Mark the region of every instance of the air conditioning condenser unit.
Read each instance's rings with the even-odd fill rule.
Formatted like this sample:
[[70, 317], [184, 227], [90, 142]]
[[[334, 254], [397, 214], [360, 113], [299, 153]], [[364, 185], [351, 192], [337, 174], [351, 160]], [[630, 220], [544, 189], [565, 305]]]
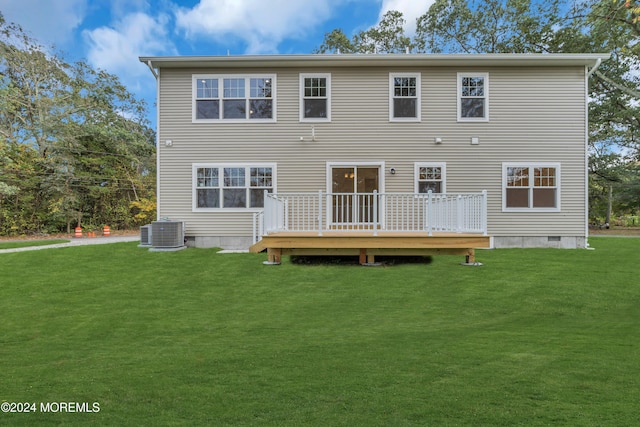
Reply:
[[180, 221], [154, 221], [151, 225], [151, 243], [152, 249], [161, 249], [172, 250], [185, 248], [184, 222]]
[[140, 227], [140, 247], [150, 247], [152, 244], [152, 224], [148, 224]]

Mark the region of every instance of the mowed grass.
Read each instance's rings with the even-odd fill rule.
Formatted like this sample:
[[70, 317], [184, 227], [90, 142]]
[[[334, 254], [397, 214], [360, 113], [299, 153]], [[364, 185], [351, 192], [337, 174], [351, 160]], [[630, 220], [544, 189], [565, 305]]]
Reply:
[[540, 249], [478, 251], [483, 267], [460, 267], [461, 257], [435, 257], [432, 263], [371, 267], [335, 265], [294, 265], [286, 258], [281, 266], [262, 266], [265, 254], [216, 254], [215, 250], [193, 249], [170, 253], [152, 253], [131, 243], [77, 247], [0, 255], [0, 402], [99, 402], [100, 413], [0, 413], [0, 425], [121, 425], [426, 426], [511, 426], [520, 425], [621, 426], [640, 425], [640, 239], [595, 238], [590, 240], [596, 251]]

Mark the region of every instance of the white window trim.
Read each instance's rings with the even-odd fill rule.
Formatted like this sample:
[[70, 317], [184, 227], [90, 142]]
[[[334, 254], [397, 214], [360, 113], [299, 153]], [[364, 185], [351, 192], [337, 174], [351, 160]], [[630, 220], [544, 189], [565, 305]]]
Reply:
[[[245, 168], [245, 169], [265, 167], [272, 168], [272, 173], [273, 193], [276, 193], [277, 179], [277, 163], [194, 163], [192, 166], [192, 212], [223, 212], [227, 213], [256, 212], [261, 212], [264, 208], [260, 207], [250, 208], [251, 207], [241, 208], [226, 208], [222, 207], [218, 208], [201, 208], [197, 206], [197, 168], [217, 168], [221, 169], [226, 168]], [[249, 180], [251, 177], [245, 174], [245, 179]], [[223, 179], [221, 174], [218, 179]], [[219, 188], [223, 188], [220, 184]], [[245, 188], [251, 188], [247, 186]]]
[[[422, 90], [421, 81], [421, 73], [410, 72], [412, 73], [389, 73], [389, 122], [421, 122], [421, 94]], [[416, 78], [416, 87], [417, 91], [416, 96], [416, 117], [399, 117], [401, 118], [394, 117], [394, 79], [398, 77], [412, 77]]]
[[[299, 122], [331, 122], [331, 73], [301, 73], [299, 76]], [[305, 78], [326, 78], [326, 88], [327, 94], [326, 98], [327, 102], [327, 118], [308, 118], [304, 117], [304, 82]]]
[[[543, 213], [550, 212], [561, 212], [561, 163], [543, 162], [502, 162], [502, 211], [505, 212]], [[538, 208], [532, 207], [524, 208], [512, 208], [506, 206], [507, 200], [507, 169], [510, 167], [522, 167], [535, 168], [539, 167], [544, 168], [556, 168], [556, 201], [557, 206], [554, 208]], [[533, 207], [532, 193], [530, 190], [529, 195], [529, 205]]]
[[421, 167], [441, 167], [442, 180], [441, 191], [442, 194], [446, 193], [446, 162], [415, 162], [414, 165], [414, 193], [419, 194], [419, 172]]
[[[490, 118], [489, 109], [490, 102], [489, 93], [489, 72], [457, 72], [457, 122], [489, 122], [489, 116]], [[479, 118], [475, 118], [461, 117], [462, 82], [465, 77], [484, 77], [484, 88], [485, 110], [485, 117]]]
[[[277, 81], [276, 74], [270, 74], [267, 73], [263, 74], [192, 74], [192, 123], [275, 123], [277, 120]], [[240, 78], [245, 78], [245, 99], [250, 99], [250, 79], [255, 78], [268, 78], [272, 80], [272, 95], [270, 99], [272, 100], [272, 119], [226, 119], [222, 118], [216, 119], [197, 119], [197, 79], [218, 79], [219, 85], [219, 100], [223, 101], [223, 83], [224, 79], [237, 79]], [[219, 106], [222, 115], [222, 101]]]

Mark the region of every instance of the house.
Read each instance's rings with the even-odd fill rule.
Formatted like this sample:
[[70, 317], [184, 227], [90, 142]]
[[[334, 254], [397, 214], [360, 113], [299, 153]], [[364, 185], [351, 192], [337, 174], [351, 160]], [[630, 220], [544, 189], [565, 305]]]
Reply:
[[[158, 217], [184, 221], [186, 238], [190, 246], [246, 249], [272, 231], [291, 231], [295, 220], [307, 224], [297, 230], [328, 237], [328, 232], [386, 231], [392, 221], [410, 222], [412, 226], [393, 230], [409, 235], [434, 231], [481, 235], [485, 240], [469, 241], [461, 246], [586, 248], [588, 235], [587, 146], [588, 132], [587, 87], [589, 76], [608, 54], [391, 54], [353, 55], [349, 54], [174, 57], [140, 57], [157, 78], [157, 172]], [[472, 197], [476, 207], [454, 208], [452, 202]], [[436, 225], [435, 212], [455, 217], [451, 226], [442, 218]], [[293, 204], [316, 203], [315, 208], [292, 210]], [[469, 215], [476, 225], [467, 226]]]

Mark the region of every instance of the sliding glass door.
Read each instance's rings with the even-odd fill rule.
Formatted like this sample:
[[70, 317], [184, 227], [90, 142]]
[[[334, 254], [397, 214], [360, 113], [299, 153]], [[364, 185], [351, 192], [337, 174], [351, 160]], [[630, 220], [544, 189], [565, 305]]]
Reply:
[[371, 194], [375, 191], [379, 191], [379, 180], [380, 168], [368, 166], [341, 166], [331, 168], [332, 184], [332, 220], [335, 225], [348, 227], [360, 225], [366, 225], [372, 223], [376, 217], [374, 214], [374, 200]]

